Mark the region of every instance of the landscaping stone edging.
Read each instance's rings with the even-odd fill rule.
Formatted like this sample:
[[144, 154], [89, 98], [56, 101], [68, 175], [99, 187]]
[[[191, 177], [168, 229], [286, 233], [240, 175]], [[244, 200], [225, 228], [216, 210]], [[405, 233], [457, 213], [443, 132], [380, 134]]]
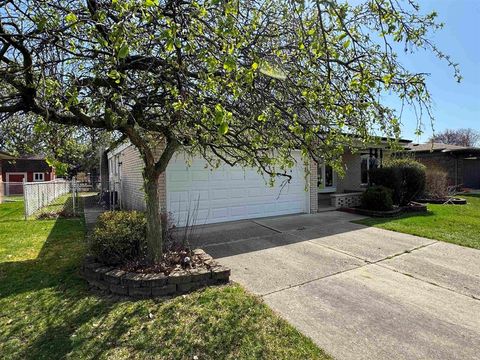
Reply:
[[423, 199], [418, 199], [417, 202], [421, 203], [440, 204], [446, 204], [463, 205], [467, 204], [467, 200], [464, 198], [454, 198], [446, 199], [448, 198], [442, 199], [431, 199], [425, 198]]
[[89, 284], [92, 287], [98, 290], [120, 296], [130, 297], [136, 299], [154, 298], [159, 297], [174, 296], [187, 293], [200, 288], [211, 285], [224, 284], [229, 282], [230, 273], [230, 269], [223, 266], [214, 261], [212, 257], [200, 249], [195, 249], [194, 254], [201, 257], [203, 261], [209, 265], [211, 269], [199, 268], [175, 270], [167, 276], [162, 273], [152, 273], [144, 274], [140, 273], [128, 272], [96, 262], [93, 257], [87, 257], [81, 268], [81, 274]]
[[426, 213], [428, 208], [424, 205], [416, 202], [414, 206], [406, 206], [387, 211], [380, 211], [370, 210], [358, 208], [353, 208], [351, 207], [336, 209], [340, 211], [351, 213], [373, 217], [382, 218], [390, 218], [395, 217], [404, 213]]

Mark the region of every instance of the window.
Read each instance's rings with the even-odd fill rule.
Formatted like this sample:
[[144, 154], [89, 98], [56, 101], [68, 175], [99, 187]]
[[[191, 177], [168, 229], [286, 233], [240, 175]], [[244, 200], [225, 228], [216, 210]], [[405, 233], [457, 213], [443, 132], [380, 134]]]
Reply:
[[379, 166], [379, 160], [373, 155], [365, 154], [361, 156], [361, 184], [366, 186], [369, 182], [369, 170], [378, 168]]
[[335, 178], [335, 174], [332, 166], [320, 162], [317, 166], [317, 187], [319, 192], [334, 192], [336, 189]]
[[39, 182], [44, 181], [44, 173], [34, 173], [34, 175], [33, 179], [35, 182]]

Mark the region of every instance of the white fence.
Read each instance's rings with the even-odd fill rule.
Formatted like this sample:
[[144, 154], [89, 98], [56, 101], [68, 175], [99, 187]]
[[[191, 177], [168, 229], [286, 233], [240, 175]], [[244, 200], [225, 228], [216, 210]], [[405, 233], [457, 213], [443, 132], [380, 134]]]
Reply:
[[25, 206], [25, 217], [31, 216], [33, 214], [38, 210], [50, 204], [61, 196], [76, 190], [76, 184], [75, 180], [69, 181], [61, 179], [56, 179], [56, 180], [45, 182], [27, 182], [23, 183], [23, 190]]

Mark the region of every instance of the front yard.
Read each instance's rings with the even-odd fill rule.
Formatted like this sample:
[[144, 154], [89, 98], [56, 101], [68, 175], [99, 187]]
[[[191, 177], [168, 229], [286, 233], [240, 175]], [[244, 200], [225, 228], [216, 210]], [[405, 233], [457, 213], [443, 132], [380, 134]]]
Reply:
[[398, 218], [388, 219], [371, 218], [363, 220], [357, 221], [357, 223], [381, 228], [443, 241], [473, 248], [480, 249], [480, 195], [470, 195], [464, 197], [468, 200], [468, 205], [440, 205], [428, 204], [428, 213], [419, 215], [415, 214], [407, 214]]
[[78, 268], [84, 253], [84, 224], [82, 219], [32, 220], [25, 222], [23, 218], [23, 202], [18, 201], [0, 204], [0, 354], [7, 359], [107, 359], [244, 359], [327, 359], [328, 357], [309, 340], [273, 313], [268, 307], [236, 285], [211, 288], [171, 300], [159, 301], [148, 300], [135, 302], [127, 301], [115, 301], [94, 295], [87, 291], [85, 283], [78, 275]]

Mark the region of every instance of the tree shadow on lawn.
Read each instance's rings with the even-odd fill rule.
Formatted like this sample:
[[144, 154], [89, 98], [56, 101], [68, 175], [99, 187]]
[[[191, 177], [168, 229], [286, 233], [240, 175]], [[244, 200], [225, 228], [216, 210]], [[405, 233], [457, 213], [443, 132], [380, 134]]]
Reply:
[[[85, 324], [96, 318], [102, 319], [118, 304], [111, 300], [105, 300], [88, 292], [86, 283], [78, 274], [79, 266], [84, 254], [84, 223], [78, 219], [60, 219], [56, 220], [36, 259], [0, 263], [0, 307], [2, 311], [0, 318], [0, 324], [3, 329], [0, 334], [5, 347], [3, 352], [8, 354], [8, 350], [14, 351], [20, 359], [46, 359], [63, 358], [77, 346], [72, 340], [72, 335]], [[127, 331], [127, 327], [122, 324], [123, 314], [119, 313], [115, 322], [109, 326], [108, 336], [103, 341], [110, 341]], [[22, 347], [23, 351], [15, 350], [13, 344], [19, 341], [26, 342]], [[102, 350], [106, 347], [100, 343], [96, 350]], [[50, 226], [51, 221], [45, 221], [45, 226]], [[2, 318], [7, 323], [2, 325]], [[24, 226], [29, 226], [27, 221]], [[11, 342], [10, 347], [6, 342]]]
[[[146, 300], [138, 302], [124, 301], [95, 295], [88, 291], [86, 283], [77, 273], [85, 251], [83, 221], [76, 219], [57, 219], [37, 258], [31, 260], [0, 263], [0, 353], [11, 359], [32, 359], [97, 358], [101, 356], [127, 357], [134, 352], [137, 357], [190, 358], [196, 353], [208, 358], [225, 358], [238, 350], [240, 343], [247, 344], [255, 343], [257, 349], [263, 349], [262, 324], [258, 320], [265, 316], [264, 311], [253, 297], [246, 297], [240, 287], [210, 288], [187, 296], [167, 301]], [[150, 312], [155, 313], [154, 318], [150, 318]], [[258, 317], [251, 313], [258, 312]]]

